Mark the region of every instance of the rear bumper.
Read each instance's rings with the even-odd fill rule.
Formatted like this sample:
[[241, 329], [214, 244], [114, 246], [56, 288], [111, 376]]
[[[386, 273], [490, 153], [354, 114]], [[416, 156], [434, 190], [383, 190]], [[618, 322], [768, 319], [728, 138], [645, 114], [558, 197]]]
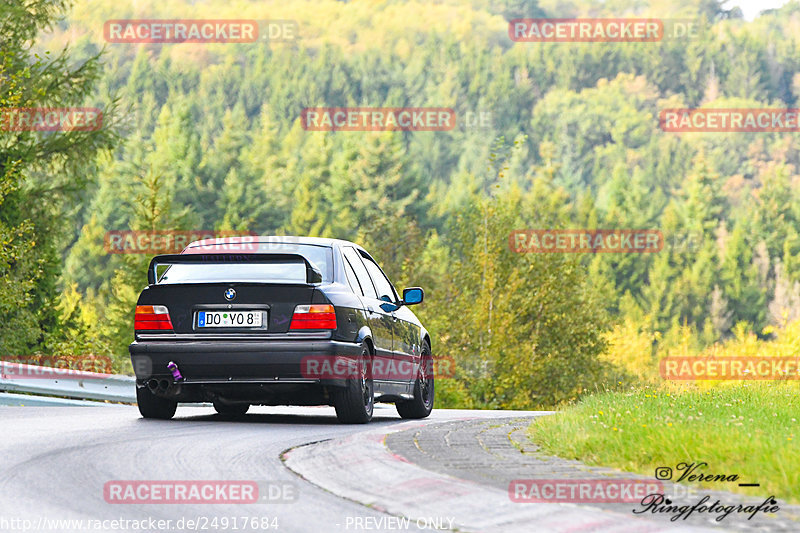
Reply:
[[166, 367], [171, 361], [176, 364], [183, 378], [183, 385], [256, 384], [319, 384], [327, 386], [346, 386], [346, 379], [315, 379], [303, 374], [303, 358], [328, 359], [332, 362], [343, 358], [354, 359], [361, 354], [360, 344], [330, 340], [303, 340], [247, 341], [184, 341], [172, 340], [166, 341], [142, 340], [134, 342], [128, 347], [138, 385], [142, 386], [151, 379], [167, 379], [172, 381], [172, 374]]

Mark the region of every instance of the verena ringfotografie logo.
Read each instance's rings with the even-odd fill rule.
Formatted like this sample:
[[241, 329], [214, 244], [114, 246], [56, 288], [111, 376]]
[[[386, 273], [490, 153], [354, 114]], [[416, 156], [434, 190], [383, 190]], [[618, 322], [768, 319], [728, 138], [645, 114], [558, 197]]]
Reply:
[[662, 110], [659, 115], [660, 128], [666, 132], [800, 132], [799, 108], [772, 109], [734, 108], [729, 109], [707, 108], [679, 108]]
[[508, 32], [510, 40], [518, 42], [654, 42], [662, 40], [664, 36], [664, 24], [662, 20], [650, 18], [522, 18], [510, 20]]
[[311, 131], [445, 131], [452, 130], [456, 124], [456, 114], [452, 108], [436, 107], [400, 107], [396, 108], [382, 107], [315, 107], [313, 108], [304, 108], [301, 113], [301, 124], [304, 130]]
[[100, 109], [92, 107], [75, 107], [53, 108], [46, 107], [36, 108], [29, 108], [0, 108], [0, 131], [37, 131], [50, 132], [61, 131], [65, 132], [72, 131], [92, 131], [99, 130], [102, 126], [103, 113]]
[[249, 251], [256, 252], [255, 236], [251, 233], [241, 236], [243, 232], [225, 231], [191, 231], [169, 230], [162, 231], [136, 230], [114, 230], [106, 232], [104, 239], [104, 248], [107, 254], [151, 254], [179, 253], [189, 244], [193, 242], [211, 239], [221, 239], [221, 242], [199, 246], [198, 252], [211, 250], [245, 252]]
[[4, 379], [56, 379], [70, 377], [85, 379], [102, 379], [108, 376], [112, 369], [112, 362], [110, 357], [101, 355], [87, 354], [85, 355], [37, 356], [3, 356], [0, 360], [0, 375]]
[[268, 503], [291, 503], [298, 499], [298, 488], [291, 482], [259, 482], [247, 480], [116, 480], [105, 483], [103, 489], [104, 500], [110, 504], [245, 504]]
[[271, 20], [261, 21], [245, 19], [119, 19], [106, 21], [104, 25], [104, 37], [107, 43], [240, 43], [265, 42], [284, 42], [297, 40], [299, 24], [293, 20]]
[[[425, 378], [453, 378], [455, 371], [455, 360], [450, 357], [436, 357], [424, 360], [421, 366], [413, 363], [409, 360], [399, 360], [376, 358], [372, 359], [369, 366], [369, 377], [373, 379], [388, 380], [415, 380], [421, 372]], [[304, 378], [317, 379], [360, 379], [361, 372], [356, 360], [348, 357], [318, 356], [308, 356], [301, 359], [301, 374]]]
[[621, 230], [599, 229], [533, 229], [531, 230], [514, 230], [509, 237], [509, 246], [512, 251], [518, 253], [652, 253], [660, 251], [665, 243], [661, 231], [655, 230]]
[[[646, 496], [640, 503], [641, 509], [632, 509], [634, 514], [641, 515], [646, 513], [664, 515], [670, 515], [670, 521], [685, 520], [694, 513], [705, 514], [710, 517], [716, 515], [713, 520], [721, 522], [733, 513], [747, 515], [747, 520], [751, 520], [759, 512], [766, 514], [774, 514], [781, 510], [775, 497], [771, 495], [761, 502], [749, 504], [740, 503], [727, 505], [717, 499], [711, 504], [711, 495], [705, 495], [693, 504], [685, 502], [675, 503], [666, 495], [653, 493]], [[673, 480], [677, 482], [734, 483], [739, 481], [739, 475], [732, 473], [707, 473], [702, 471], [703, 467], [707, 467], [708, 463], [703, 461], [699, 462], [681, 462], [676, 465], [676, 469], [680, 475], [674, 480], [672, 467], [668, 466], [663, 466], [655, 468], [655, 478], [661, 480]], [[761, 483], [737, 483], [741, 487], [759, 487]]]
[[667, 357], [660, 360], [659, 368], [661, 377], [668, 380], [795, 380], [800, 379], [800, 357], [745, 357], [725, 357], [711, 358], [689, 357]]
[[575, 503], [627, 503], [640, 502], [649, 495], [658, 494], [663, 494], [663, 486], [661, 482], [641, 479], [517, 479], [510, 482], [508, 489], [509, 498], [516, 503], [544, 503], [548, 502]]

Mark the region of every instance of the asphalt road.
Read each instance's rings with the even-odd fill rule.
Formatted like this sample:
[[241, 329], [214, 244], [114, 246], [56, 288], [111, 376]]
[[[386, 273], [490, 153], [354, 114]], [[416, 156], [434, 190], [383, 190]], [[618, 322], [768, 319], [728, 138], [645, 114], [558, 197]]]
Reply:
[[[300, 532], [448, 530], [448, 516], [431, 516], [429, 521], [402, 523], [398, 518], [331, 494], [301, 479], [282, 464], [281, 455], [285, 450], [301, 445], [403, 423], [393, 408], [377, 409], [374, 421], [367, 426], [337, 424], [332, 408], [253, 408], [244, 419], [225, 419], [206, 407], [181, 407], [172, 421], [141, 420], [135, 406], [99, 407], [0, 407], [0, 531], [267, 531]], [[243, 480], [258, 482], [260, 497], [268, 500], [245, 504], [237, 503], [109, 503], [106, 497], [119, 499], [127, 493], [103, 494], [107, 483], [119, 487], [124, 480], [202, 480], [206, 481]], [[426, 423], [469, 417], [508, 417], [508, 412], [435, 410]]]
[[[621, 511], [610, 506], [511, 502], [507, 489], [510, 478], [601, 477], [608, 472], [520, 451], [533, 445], [523, 437], [529, 419], [546, 413], [532, 412], [435, 410], [432, 416], [422, 421], [402, 421], [392, 406], [377, 407], [374, 421], [367, 425], [339, 425], [332, 408], [252, 408], [246, 417], [236, 419], [218, 416], [211, 407], [180, 407], [173, 421], [142, 420], [135, 406], [106, 405], [95, 407], [0, 407], [0, 532], [263, 531], [299, 532], [396, 531], [450, 531], [491, 532], [568, 531], [574, 533], [707, 530], [794, 531], [799, 509], [784, 508], [779, 517], [765, 521], [717, 524], [709, 518], [678, 523], [633, 517], [628, 506]], [[167, 487], [202, 501], [164, 503]], [[246, 495], [256, 500], [231, 501]]]

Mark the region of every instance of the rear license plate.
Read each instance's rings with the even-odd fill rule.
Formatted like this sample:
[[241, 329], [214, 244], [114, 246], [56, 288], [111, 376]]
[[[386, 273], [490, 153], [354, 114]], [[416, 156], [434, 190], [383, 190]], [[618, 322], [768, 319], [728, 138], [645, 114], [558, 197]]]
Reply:
[[258, 327], [262, 327], [262, 317], [263, 311], [199, 311], [197, 321], [198, 328], [214, 327], [212, 328], [231, 327], [237, 328]]

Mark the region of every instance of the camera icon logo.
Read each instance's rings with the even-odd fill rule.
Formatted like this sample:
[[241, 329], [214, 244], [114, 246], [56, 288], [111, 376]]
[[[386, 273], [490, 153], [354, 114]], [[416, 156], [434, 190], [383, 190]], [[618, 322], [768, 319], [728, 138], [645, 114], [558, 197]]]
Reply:
[[672, 477], [672, 469], [669, 467], [659, 467], [655, 469], [655, 478], [658, 480], [670, 480]]

